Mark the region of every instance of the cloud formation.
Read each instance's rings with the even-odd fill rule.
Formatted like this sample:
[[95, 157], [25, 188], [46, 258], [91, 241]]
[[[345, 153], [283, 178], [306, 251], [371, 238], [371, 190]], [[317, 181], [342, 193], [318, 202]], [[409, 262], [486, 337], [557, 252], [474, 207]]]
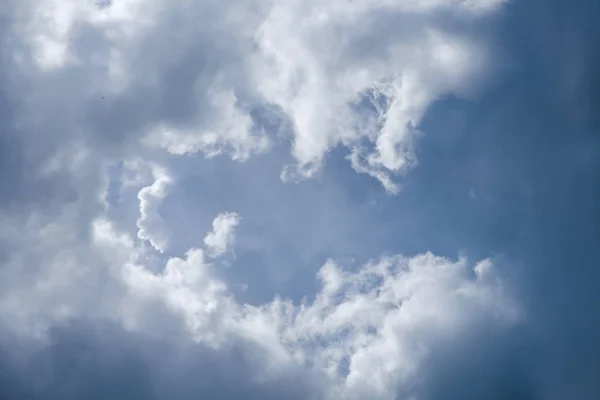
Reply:
[[[375, 260], [353, 272], [328, 261], [319, 272], [321, 287], [313, 301], [296, 304], [280, 298], [258, 306], [240, 303], [234, 299], [226, 283], [217, 276], [218, 264], [209, 263], [202, 248], [191, 248], [183, 258], [170, 257], [158, 273], [145, 264], [143, 243], [136, 245], [133, 237], [117, 230], [108, 219], [95, 219], [92, 224], [92, 247], [81, 255], [96, 254], [94, 267], [106, 270], [104, 287], [119, 289], [104, 292], [103, 297], [114, 306], [106, 308], [90, 299], [84, 306], [81, 301], [90, 293], [78, 293], [79, 301], [70, 298], [41, 303], [32, 309], [21, 308], [17, 318], [3, 312], [4, 324], [13, 326], [18, 317], [24, 339], [50, 341], [42, 345], [54, 350], [57, 341], [81, 340], [95, 352], [94, 346], [109, 346], [108, 360], [93, 356], [90, 367], [93, 371], [76, 373], [104, 374], [111, 363], [117, 363], [114, 345], [96, 341], [95, 326], [91, 338], [76, 339], [83, 334], [76, 329], [73, 333], [63, 325], [84, 318], [109, 322], [117, 331], [109, 330], [107, 340], [128, 340], [132, 334], [167, 341], [165, 345], [190, 347], [209, 355], [215, 352], [218, 365], [227, 368], [229, 348], [240, 346], [247, 357], [260, 357], [260, 361], [242, 379], [250, 379], [253, 386], [264, 381], [266, 385], [277, 384], [290, 370], [299, 376], [314, 375], [320, 384], [313, 387], [307, 383], [306, 391], [319, 390], [319, 398], [362, 398], [393, 399], [399, 390], [408, 392], [424, 358], [441, 342], [457, 340], [475, 324], [492, 324], [504, 329], [518, 321], [519, 312], [494, 275], [492, 262], [485, 260], [471, 267], [466, 260], [451, 261], [428, 253], [411, 258], [397, 256]], [[40, 288], [29, 295], [34, 298], [42, 297], [50, 289], [71, 292], [81, 277], [62, 275], [58, 288]], [[224, 214], [215, 218], [215, 231], [223, 233], [238, 218], [232, 214]], [[155, 357], [153, 352], [143, 355], [132, 355], [134, 362], [146, 363], [145, 357]], [[61, 379], [78, 379], [67, 370], [68, 377], [58, 377], [50, 385], [59, 384]], [[68, 254], [76, 265], [81, 260], [76, 254]], [[206, 249], [217, 257], [210, 239]], [[43, 322], [38, 318], [39, 312], [52, 318]], [[5, 295], [2, 306], [12, 309]], [[135, 383], [132, 390], [140, 391], [145, 387]], [[84, 385], [89, 376], [83, 376], [77, 385]], [[205, 358], [201, 358], [198, 373], [204, 368]], [[46, 362], [58, 362], [54, 358], [68, 355], [58, 354]], [[152, 364], [134, 369], [156, 368]], [[75, 386], [75, 391], [92, 389]], [[35, 329], [27, 328], [28, 322], [36, 325]]]
[[235, 213], [223, 213], [217, 216], [213, 221], [213, 231], [208, 234], [204, 239], [204, 245], [208, 248], [210, 256], [214, 258], [223, 255], [234, 242], [235, 238], [235, 229], [239, 222], [239, 216]]
[[[72, 123], [87, 115], [82, 134], [94, 133], [101, 141], [134, 139], [179, 155], [200, 152], [209, 157], [226, 152], [239, 161], [268, 150], [275, 139], [272, 125], [291, 141], [294, 163], [285, 168], [281, 177], [289, 180], [313, 175], [323, 163], [328, 152], [339, 146], [347, 147], [354, 170], [376, 176], [391, 193], [399, 189], [392, 176], [406, 171], [416, 162], [414, 143], [422, 116], [435, 99], [449, 93], [463, 94], [473, 89], [490, 65], [484, 41], [450, 27], [449, 21], [466, 23], [494, 12], [504, 1], [481, 0], [455, 3], [442, 1], [393, 2], [389, 1], [361, 2], [264, 1], [234, 2], [225, 7], [215, 2], [156, 2], [150, 6], [135, 0], [126, 0], [104, 4], [50, 1], [40, 7], [35, 1], [21, 2], [7, 8], [22, 20], [9, 28], [17, 53], [10, 62], [17, 69], [15, 82], [24, 82], [33, 78], [34, 88], [26, 92], [34, 112], [48, 109], [53, 91], [60, 90], [63, 100], [54, 104], [54, 129], [61, 127], [70, 135], [75, 134]], [[263, 117], [272, 114], [271, 122]]]
[[206, 398], [351, 400], [526, 399], [598, 398], [598, 319], [588, 307], [597, 303], [596, 281], [597, 193], [598, 120], [592, 115], [597, 81], [597, 8], [498, 0], [327, 0], [140, 1], [8, 0], [0, 8], [0, 399]]
[[168, 245], [168, 235], [158, 211], [161, 200], [166, 196], [169, 184], [171, 184], [171, 180], [166, 171], [157, 166], [151, 166], [151, 172], [154, 180], [152, 184], [141, 189], [138, 194], [140, 216], [137, 221], [138, 232], [137, 235], [139, 239], [146, 240], [157, 250], [161, 253], [165, 251]]

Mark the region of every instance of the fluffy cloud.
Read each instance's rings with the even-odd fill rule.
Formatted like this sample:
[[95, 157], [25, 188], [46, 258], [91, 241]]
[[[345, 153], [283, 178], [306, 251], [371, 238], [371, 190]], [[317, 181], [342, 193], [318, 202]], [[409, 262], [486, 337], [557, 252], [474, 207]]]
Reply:
[[217, 257], [223, 255], [234, 242], [235, 236], [235, 229], [239, 222], [239, 216], [235, 213], [224, 213], [217, 216], [213, 221], [213, 231], [208, 234], [204, 239], [204, 243], [209, 250], [211, 257]]
[[[135, 0], [126, 0], [98, 6], [92, 2], [50, 1], [41, 6], [35, 1], [23, 2], [8, 8], [23, 21], [10, 29], [19, 52], [12, 59], [17, 83], [35, 74], [35, 87], [28, 91], [28, 102], [39, 112], [44, 104], [53, 101], [51, 92], [59, 89], [64, 100], [52, 106], [64, 115], [54, 119], [54, 124], [70, 123], [82, 114], [89, 115], [90, 131], [122, 141], [129, 136], [179, 155], [200, 152], [208, 156], [226, 153], [239, 161], [268, 150], [276, 137], [273, 126], [293, 142], [292, 151], [295, 163], [284, 168], [283, 179], [311, 176], [323, 163], [328, 152], [339, 146], [347, 147], [354, 170], [379, 178], [389, 192], [397, 192], [399, 186], [391, 177], [404, 172], [416, 163], [414, 144], [422, 116], [433, 101], [448, 93], [463, 95], [477, 85], [489, 64], [484, 40], [448, 28], [448, 21], [466, 23], [489, 14], [504, 2], [500, 0], [475, 0], [467, 2], [429, 1], [383, 1], [361, 2], [267, 1], [231, 2], [225, 7], [216, 2], [156, 1], [150, 6]], [[264, 120], [268, 112], [275, 116], [273, 121]]]
[[[258, 90], [266, 101], [278, 105], [292, 122], [294, 137], [293, 153], [298, 165], [284, 171], [284, 177], [309, 176], [321, 165], [326, 154], [338, 145], [344, 145], [351, 150], [350, 159], [355, 169], [377, 177], [391, 193], [399, 190], [388, 175], [403, 172], [416, 162], [412, 144], [422, 116], [430, 103], [438, 97], [447, 93], [466, 91], [475, 76], [485, 68], [485, 52], [477, 41], [443, 30], [436, 17], [453, 6], [447, 2], [349, 2], [336, 1], [328, 3], [293, 1], [274, 5], [258, 29], [256, 35], [259, 52], [253, 57], [255, 65], [253, 73]], [[501, 2], [474, 2], [459, 4], [455, 9], [459, 16], [467, 17], [488, 11]]]
[[[59, 290], [66, 291], [70, 297], [41, 302], [30, 308], [20, 308], [19, 324], [29, 321], [35, 324], [35, 329], [23, 327], [18, 332], [25, 337], [46, 337], [54, 327], [85, 317], [111, 321], [125, 331], [176, 344], [208, 349], [202, 351], [219, 352], [243, 344], [245, 351], [259, 352], [261, 361], [256, 379], [274, 383], [282, 378], [281, 371], [304, 371], [318, 377], [322, 398], [362, 398], [393, 399], [398, 392], [410, 392], [410, 384], [421, 371], [420, 366], [431, 350], [443, 342], [458, 340], [475, 325], [484, 323], [502, 328], [512, 325], [519, 317], [518, 311], [494, 274], [492, 262], [485, 260], [472, 266], [464, 258], [454, 262], [428, 253], [410, 258], [399, 256], [381, 258], [351, 272], [330, 260], [319, 271], [321, 287], [313, 301], [299, 304], [280, 298], [258, 306], [237, 302], [225, 282], [219, 277], [217, 264], [211, 264], [201, 248], [190, 249], [183, 258], [170, 257], [158, 273], [146, 264], [143, 243], [137, 244], [133, 237], [125, 232], [119, 232], [109, 220], [99, 217], [92, 222], [92, 240], [87, 251], [65, 255], [74, 265], [82, 265], [88, 254], [96, 254], [93, 268], [103, 270], [105, 291], [99, 298], [88, 298], [89, 292], [73, 292], [82, 275], [61, 275], [56, 283], [44, 282], [44, 286], [30, 292], [31, 298], [39, 298], [47, 293], [57, 297]], [[10, 291], [0, 301], [4, 324], [14, 327], [14, 292]], [[223, 227], [238, 219], [231, 214], [223, 214], [215, 219], [215, 231], [223, 232]], [[47, 318], [43, 321], [37, 316], [41, 313]], [[208, 251], [215, 250], [209, 242]], [[107, 300], [113, 307], [105, 308]]]
[[138, 233], [137, 235], [139, 239], [146, 240], [157, 250], [161, 252], [165, 251], [168, 245], [168, 234], [160, 216], [158, 210], [161, 200], [166, 196], [168, 186], [172, 182], [166, 171], [156, 166], [151, 166], [154, 182], [149, 186], [143, 187], [138, 193], [140, 216], [137, 221]]
[[[455, 261], [428, 253], [413, 256], [382, 256], [358, 268], [331, 260], [320, 267], [316, 294], [307, 289], [305, 301], [292, 301], [284, 294], [256, 304], [239, 299], [224, 271], [222, 258], [234, 245], [239, 216], [232, 212], [217, 215], [202, 245], [180, 254], [172, 239], [179, 226], [164, 217], [163, 208], [173, 195], [184, 196], [179, 179], [190, 173], [183, 166], [188, 159], [223, 157], [241, 163], [283, 148], [282, 179], [292, 180], [314, 176], [334, 148], [343, 147], [354, 170], [377, 178], [389, 193], [399, 192], [396, 178], [417, 163], [414, 148], [423, 114], [437, 98], [449, 93], [466, 94], [480, 83], [489, 62], [485, 40], [452, 28], [454, 22], [474, 21], [491, 14], [503, 1], [269, 1], [121, 1], [99, 2], [27, 0], [0, 5], [0, 42], [0, 109], [3, 117], [0, 135], [0, 318], [3, 368], [16, 374], [8, 399], [48, 395], [66, 399], [98, 396], [98, 381], [112, 397], [187, 398], [199, 393], [220, 398], [394, 399], [399, 395], [419, 395], [416, 380], [429, 377], [427, 367], [440, 348], [451, 345], [482, 325], [501, 328], [511, 327], [521, 315], [489, 259], [473, 264], [462, 258]], [[126, 370], [137, 375], [125, 385], [113, 372]], [[298, 218], [291, 209], [289, 233]], [[72, 349], [79, 342], [85, 351], [76, 355]], [[12, 337], [20, 337], [22, 347], [12, 345]], [[188, 210], [178, 210], [179, 218], [188, 218]], [[173, 394], [169, 388], [180, 385], [182, 392]], [[200, 375], [198, 386], [189, 382]]]

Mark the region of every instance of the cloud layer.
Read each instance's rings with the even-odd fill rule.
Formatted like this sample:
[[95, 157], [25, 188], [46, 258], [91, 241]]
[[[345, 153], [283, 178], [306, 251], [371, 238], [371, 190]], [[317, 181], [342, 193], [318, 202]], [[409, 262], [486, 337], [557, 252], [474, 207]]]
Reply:
[[[67, 346], [70, 340], [80, 341], [95, 354], [110, 351], [100, 359], [92, 355], [90, 371], [76, 372], [82, 374], [104, 374], [105, 363], [119, 363], [115, 347], [135, 334], [171, 346], [190, 348], [193, 355], [198, 350], [199, 374], [205, 367], [206, 357], [217, 357], [216, 363], [227, 369], [232, 345], [253, 363], [252, 372], [240, 372], [249, 385], [270, 385], [289, 378], [288, 374], [313, 377], [303, 390], [316, 392], [319, 398], [370, 398], [393, 399], [399, 391], [410, 394], [412, 382], [421, 371], [421, 364], [437, 346], [458, 340], [474, 326], [483, 324], [505, 329], [519, 320], [519, 312], [495, 276], [492, 263], [487, 259], [472, 266], [465, 260], [452, 261], [429, 254], [407, 258], [399, 256], [382, 258], [350, 272], [329, 260], [319, 271], [321, 287], [313, 301], [298, 304], [279, 298], [256, 307], [236, 301], [225, 282], [218, 277], [219, 261], [210, 262], [205, 252], [216, 258], [227, 250], [227, 240], [232, 241], [231, 228], [237, 217], [230, 213], [215, 217], [215, 230], [207, 236], [207, 250], [192, 248], [182, 258], [170, 257], [158, 273], [147, 263], [143, 243], [136, 245], [133, 236], [118, 231], [108, 219], [93, 220], [90, 248], [76, 253], [68, 251], [52, 272], [55, 281], [48, 280], [28, 289], [28, 297], [41, 303], [18, 304], [9, 302], [24, 295], [17, 290], [9, 289], [3, 299], [3, 324], [34, 343], [29, 346]], [[158, 356], [143, 346], [134, 346], [133, 362], [144, 364], [133, 369], [154, 368], [151, 359]], [[67, 374], [45, 383], [51, 386], [67, 384], [60, 379], [80, 380], [72, 390], [80, 394], [90, 376], [74, 377], [73, 372], [61, 371]], [[68, 329], [69, 320], [91, 319], [110, 326], [106, 336], [85, 324]], [[83, 278], [88, 284], [101, 285], [104, 292], [77, 291]], [[46, 363], [57, 363], [69, 355], [42, 356]], [[96, 255], [85, 276], [81, 269], [90, 253]], [[166, 389], [147, 380], [152, 393]], [[80, 270], [68, 273], [67, 259]], [[146, 390], [134, 381], [132, 391]], [[87, 334], [85, 329], [92, 329], [92, 337], [77, 338]], [[182, 369], [188, 361], [173, 361]], [[65, 398], [72, 398], [67, 385]]]
[[[3, 399], [54, 397], [62, 399], [89, 398], [236, 398], [395, 399], [398, 395], [417, 396], [423, 391], [415, 382], [428, 378], [428, 364], [440, 348], [459, 342], [466, 333], [483, 325], [509, 330], [521, 317], [519, 308], [505, 289], [489, 258], [474, 264], [463, 257], [455, 261], [426, 252], [414, 256], [384, 255], [358, 266], [328, 259], [318, 271], [315, 292], [308, 285], [302, 301], [266, 292], [261, 302], [244, 302], [242, 285], [227, 280], [238, 230], [245, 222], [236, 212], [220, 209], [205, 232], [184, 239], [183, 222], [204, 206], [199, 197], [191, 209], [175, 209], [190, 173], [183, 163], [225, 157], [232, 163], [244, 163], [273, 153], [283, 182], [313, 177], [322, 169], [330, 153], [340, 147], [354, 171], [376, 177], [388, 193], [399, 193], [397, 178], [416, 164], [415, 144], [423, 115], [435, 99], [449, 93], [467, 95], [484, 79], [489, 60], [485, 39], [451, 27], [453, 22], [476, 21], [494, 14], [502, 1], [327, 2], [301, 1], [155, 1], [124, 0], [107, 2], [47, 1], [6, 2], [2, 7], [2, 115], [1, 223], [2, 255], [0, 309]], [[273, 244], [277, 238], [276, 225], [262, 227]], [[293, 224], [301, 223], [290, 203], [285, 213]], [[259, 182], [251, 166], [241, 181]], [[258, 247], [246, 235], [243, 249]], [[282, 251], [284, 261], [293, 266], [292, 256]], [[340, 210], [324, 209], [318, 215], [332, 215]]]
[[596, 6], [496, 0], [315, 0], [148, 1], [10, 0], [0, 4], [0, 400], [77, 399], [353, 399], [597, 399], [599, 321], [592, 307], [599, 299], [593, 283], [597, 281], [598, 119], [593, 115], [598, 77]]
[[[234, 2], [224, 7], [217, 2], [154, 2], [152, 6], [133, 0], [97, 4], [68, 1], [45, 2], [43, 6], [34, 1], [6, 6], [11, 14], [20, 16], [20, 23], [9, 27], [15, 49], [9, 62], [15, 69], [14, 81], [34, 85], [24, 96], [35, 114], [53, 109], [52, 128], [83, 139], [124, 142], [129, 138], [180, 155], [200, 152], [209, 157], [225, 152], [238, 161], [268, 150], [277, 136], [291, 140], [294, 163], [284, 169], [282, 177], [289, 180], [313, 175], [323, 163], [328, 152], [340, 145], [346, 147], [354, 169], [377, 177], [391, 193], [399, 189], [392, 176], [403, 172], [416, 162], [413, 143], [423, 113], [435, 99], [448, 93], [468, 93], [489, 68], [484, 41], [452, 28], [448, 22], [469, 24], [495, 11], [503, 2], [486, 0], [454, 3], [442, 1], [389, 2], [344, 2], [266, 1]], [[49, 114], [35, 118], [47, 127]], [[56, 89], [61, 91], [61, 102], [52, 102]]]

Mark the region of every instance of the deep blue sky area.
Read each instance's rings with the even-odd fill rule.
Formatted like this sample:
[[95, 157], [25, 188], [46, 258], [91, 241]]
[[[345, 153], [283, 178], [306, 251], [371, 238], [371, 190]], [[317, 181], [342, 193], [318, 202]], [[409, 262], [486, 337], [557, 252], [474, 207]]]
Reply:
[[[334, 0], [319, 9], [311, 2], [233, 1], [226, 11], [218, 1], [186, 6], [160, 1], [146, 10], [133, 0], [113, 1], [99, 9], [65, 1], [6, 2], [0, 9], [0, 400], [332, 399], [355, 400], [600, 400], [600, 24], [600, 1], [473, 0], [480, 8], [443, 2], [365, 2], [364, 8]], [[414, 138], [394, 124], [402, 145], [412, 141], [414, 166], [395, 172], [365, 156], [362, 171], [347, 157], [353, 149], [374, 151], [384, 118], [406, 120], [419, 130]], [[403, 112], [359, 110], [344, 106], [366, 92], [360, 85], [370, 79], [400, 84], [387, 86], [387, 108], [395, 95]], [[285, 175], [297, 164], [303, 167], [299, 148], [317, 152], [327, 135], [312, 176]], [[427, 59], [429, 34], [434, 31], [448, 43], [449, 58]], [[395, 194], [385, 190], [377, 174], [387, 174], [401, 189]], [[473, 267], [485, 258], [493, 265], [492, 273]], [[410, 117], [425, 98], [422, 118]], [[413, 89], [409, 77], [425, 75]], [[340, 268], [322, 267], [330, 259]], [[359, 125], [357, 137], [347, 133]]]

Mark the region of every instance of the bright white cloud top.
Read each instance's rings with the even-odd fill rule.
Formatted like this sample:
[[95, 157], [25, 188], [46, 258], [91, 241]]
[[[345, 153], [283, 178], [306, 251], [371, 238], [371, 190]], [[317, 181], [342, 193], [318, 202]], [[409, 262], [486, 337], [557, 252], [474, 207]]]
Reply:
[[242, 343], [263, 356], [256, 370], [258, 383], [277, 379], [279, 371], [300, 370], [314, 373], [319, 399], [395, 399], [399, 392], [408, 395], [430, 352], [459, 338], [479, 323], [507, 328], [519, 318], [519, 310], [495, 273], [492, 261], [451, 260], [431, 254], [381, 256], [358, 268], [327, 261], [318, 272], [319, 288], [302, 303], [287, 300], [285, 292], [262, 304], [250, 304], [238, 299], [223, 272], [223, 256], [235, 250], [237, 225], [243, 226], [245, 216], [224, 208], [213, 218], [212, 229], [184, 254], [177, 254], [177, 224], [163, 215], [162, 208], [189, 172], [180, 166], [192, 157], [227, 157], [228, 162], [245, 162], [285, 147], [292, 163], [279, 166], [284, 182], [312, 177], [324, 165], [331, 150], [343, 147], [354, 170], [378, 178], [388, 193], [399, 193], [399, 178], [417, 163], [414, 147], [421, 119], [430, 105], [442, 95], [468, 93], [483, 82], [490, 58], [485, 39], [454, 31], [444, 21], [485, 18], [503, 5], [501, 0], [444, 1], [440, 0], [333, 0], [165, 1], [116, 0], [99, 3], [74, 0], [26, 1], [0, 6], [3, 13], [16, 18], [1, 40], [9, 55], [1, 61], [12, 70], [6, 90], [19, 98], [14, 118], [24, 148], [25, 178], [33, 186], [41, 180], [52, 180], [55, 193], [44, 206], [28, 197], [16, 208], [0, 212], [1, 240], [11, 244], [0, 270], [0, 322], [21, 335], [43, 342], [50, 327], [72, 319], [111, 320], [133, 334], [144, 334], [218, 351]]
[[[440, 96], [450, 93], [462, 94], [473, 88], [489, 66], [487, 50], [481, 38], [466, 37], [445, 27], [443, 19], [449, 15], [466, 21], [493, 12], [502, 4], [503, 0], [443, 1], [236, 1], [221, 5], [217, 2], [155, 1], [151, 5], [135, 0], [112, 1], [101, 7], [91, 2], [68, 1], [22, 2], [12, 8], [25, 19], [14, 32], [22, 37], [23, 53], [18, 55], [22, 63], [32, 58], [33, 66], [44, 74], [46, 85], [56, 86], [61, 71], [79, 74], [80, 85], [61, 88], [77, 111], [76, 99], [102, 96], [128, 98], [153, 95], [154, 99], [144, 98], [148, 104], [185, 108], [177, 112], [187, 120], [164, 115], [152, 115], [152, 126], [144, 125], [140, 134], [147, 137], [145, 142], [164, 148], [174, 154], [203, 153], [210, 157], [225, 152], [239, 161], [268, 150], [272, 138], [255, 116], [268, 109], [274, 114], [284, 134], [293, 141], [292, 154], [297, 163], [284, 169], [283, 178], [310, 177], [323, 163], [329, 151], [340, 145], [348, 148], [350, 160], [355, 170], [373, 175], [391, 192], [398, 192], [398, 185], [391, 176], [407, 171], [416, 161], [413, 145], [420, 120], [428, 106]], [[188, 79], [181, 88], [173, 85], [177, 79]]]
[[151, 185], [143, 187], [138, 193], [140, 216], [137, 221], [138, 233], [137, 235], [139, 239], [149, 241], [154, 248], [161, 253], [165, 251], [168, 245], [168, 233], [166, 233], [160, 216], [157, 211], [161, 201], [167, 194], [168, 185], [171, 183], [171, 179], [166, 172], [158, 167], [154, 166], [151, 170], [154, 181]]
[[211, 257], [218, 257], [224, 254], [230, 246], [234, 243], [235, 237], [235, 229], [239, 222], [239, 216], [235, 213], [224, 213], [217, 216], [213, 221], [213, 231], [208, 234], [204, 239], [204, 244], [209, 250]]
[[[7, 318], [7, 309], [19, 313], [19, 324], [40, 323], [39, 312], [55, 321], [83, 315], [114, 320], [133, 332], [162, 336], [173, 330], [173, 320], [155, 321], [161, 316], [156, 307], [182, 320], [185, 340], [218, 349], [243, 341], [257, 347], [266, 356], [265, 375], [276, 377], [277, 372], [299, 367], [310, 368], [326, 383], [324, 398], [360, 398], [393, 399], [398, 391], [409, 391], [411, 382], [418, 374], [421, 363], [435, 347], [458, 339], [479, 323], [503, 328], [515, 322], [519, 316], [517, 309], [504, 292], [488, 259], [473, 266], [463, 259], [454, 262], [428, 253], [410, 258], [399, 256], [380, 258], [354, 271], [347, 270], [330, 260], [319, 271], [321, 287], [313, 301], [298, 305], [279, 298], [258, 307], [237, 302], [217, 272], [219, 265], [208, 260], [205, 253], [215, 250], [210, 243], [208, 249], [192, 248], [182, 257], [168, 258], [161, 272], [155, 273], [144, 264], [144, 249], [127, 233], [117, 231], [112, 223], [104, 218], [92, 222], [93, 241], [81, 256], [70, 254], [72, 265], [84, 265], [86, 257], [94, 253], [94, 265], [74, 276], [59, 273], [73, 267], [55, 264], [53, 274], [60, 278], [28, 291], [28, 298], [42, 301], [36, 307], [28, 308], [3, 300], [3, 317]], [[105, 293], [91, 300], [88, 296], [100, 293], [76, 293], [83, 278], [88, 286], [91, 279], [100, 279]], [[216, 232], [236, 218], [228, 214], [215, 218]], [[60, 292], [77, 296], [79, 301], [59, 296]]]

